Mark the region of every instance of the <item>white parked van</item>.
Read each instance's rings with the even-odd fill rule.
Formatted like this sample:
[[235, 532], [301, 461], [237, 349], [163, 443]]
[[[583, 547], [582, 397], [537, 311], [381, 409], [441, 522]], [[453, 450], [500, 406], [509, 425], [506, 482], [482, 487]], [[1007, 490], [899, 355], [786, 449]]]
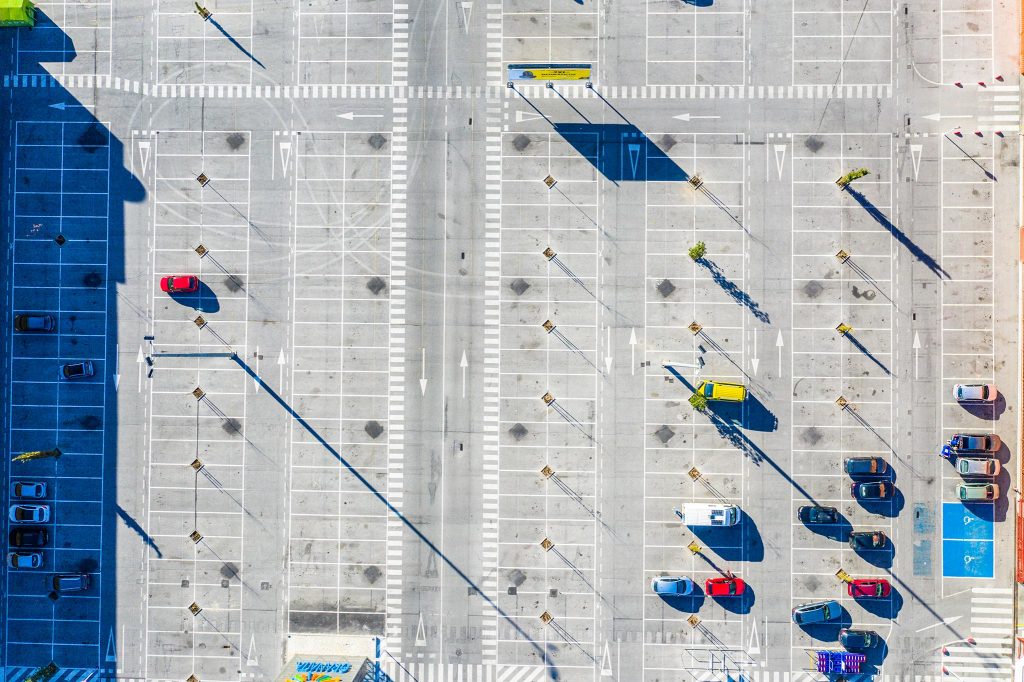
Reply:
[[739, 523], [740, 517], [740, 508], [735, 504], [684, 503], [682, 513], [683, 523], [689, 526], [716, 526], [720, 527], [733, 526]]

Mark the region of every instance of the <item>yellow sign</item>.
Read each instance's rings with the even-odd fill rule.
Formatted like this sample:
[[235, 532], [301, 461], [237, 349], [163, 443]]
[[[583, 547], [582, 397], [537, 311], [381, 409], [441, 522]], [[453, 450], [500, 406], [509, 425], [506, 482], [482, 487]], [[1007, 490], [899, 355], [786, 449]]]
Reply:
[[586, 81], [591, 80], [591, 64], [509, 64], [508, 69], [508, 80], [513, 81], [529, 80], [550, 81]]

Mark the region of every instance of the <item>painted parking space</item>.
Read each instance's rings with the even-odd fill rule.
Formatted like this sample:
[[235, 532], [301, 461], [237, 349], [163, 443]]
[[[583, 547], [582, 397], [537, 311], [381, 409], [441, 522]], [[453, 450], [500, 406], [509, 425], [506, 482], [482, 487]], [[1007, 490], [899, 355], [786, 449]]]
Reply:
[[992, 518], [992, 504], [968, 506], [955, 502], [943, 504], [942, 521], [943, 576], [950, 577], [990, 578], [994, 576], [994, 526]]

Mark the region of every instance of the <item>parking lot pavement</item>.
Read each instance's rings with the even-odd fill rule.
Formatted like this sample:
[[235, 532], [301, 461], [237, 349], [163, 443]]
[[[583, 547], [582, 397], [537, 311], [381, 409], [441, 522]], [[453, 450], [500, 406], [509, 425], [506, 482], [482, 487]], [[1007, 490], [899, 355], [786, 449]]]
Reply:
[[893, 34], [892, 9], [888, 0], [872, 0], [854, 10], [841, 1], [821, 2], [798, 0], [793, 7], [792, 79], [794, 84], [818, 83], [887, 84], [892, 81], [894, 43]]
[[37, 23], [33, 31], [18, 33], [16, 45], [16, 74], [111, 74], [112, 24], [112, 3], [106, 0], [91, 0], [83, 3], [61, 2], [48, 4], [44, 12], [37, 12]]
[[[499, 473], [498, 524], [498, 605], [540, 645], [563, 640], [571, 644], [558, 655], [558, 666], [567, 670], [592, 666], [588, 656], [595, 646], [595, 565], [596, 521], [593, 515], [596, 482], [594, 462], [602, 434], [595, 431], [595, 400], [600, 374], [596, 364], [598, 302], [594, 299], [597, 229], [589, 218], [597, 208], [597, 183], [593, 168], [557, 135], [547, 133], [506, 134], [502, 138], [501, 323], [501, 353], [499, 399], [499, 442], [504, 453]], [[539, 663], [536, 648], [529, 646], [503, 621], [498, 628], [497, 662], [516, 665]], [[560, 192], [551, 192], [542, 181], [547, 172], [558, 172]], [[539, 618], [544, 611], [554, 617], [555, 626], [543, 627]], [[541, 399], [547, 392], [556, 400], [550, 407]], [[542, 253], [549, 246], [557, 255], [550, 260]], [[546, 465], [555, 473], [550, 478], [541, 473]], [[546, 550], [541, 544], [546, 537], [554, 546]], [[542, 326], [547, 320], [555, 327], [550, 333]]]
[[[4, 497], [14, 503], [37, 503], [49, 509], [49, 520], [36, 524], [13, 524], [5, 513], [5, 532], [18, 527], [44, 528], [49, 536], [41, 569], [6, 570], [4, 652], [9, 666], [32, 665], [43, 657], [70, 668], [96, 669], [103, 630], [102, 596], [113, 588], [103, 585], [114, 564], [103, 559], [104, 484], [107, 462], [103, 432], [109, 416], [106, 403], [107, 314], [105, 288], [108, 276], [108, 195], [111, 149], [106, 131], [100, 124], [22, 121], [15, 126], [12, 147], [18, 189], [13, 192], [13, 261], [9, 315], [47, 315], [53, 325], [52, 332], [13, 332], [8, 344], [11, 378], [8, 429], [8, 451], [15, 454], [60, 448], [59, 458], [38, 459], [8, 467], [7, 492], [16, 480], [46, 483], [46, 494], [39, 502]], [[91, 576], [93, 587], [85, 594], [51, 594], [50, 576], [57, 572], [84, 572]], [[95, 376], [72, 384], [62, 378], [62, 364], [78, 360], [94, 362]]]
[[567, 64], [591, 63], [599, 60], [600, 46], [598, 37], [599, 13], [596, 5], [560, 9], [543, 0], [514, 0], [502, 5], [501, 59], [503, 68], [511, 63], [556, 63]]
[[[296, 167], [292, 352], [288, 362], [293, 377], [289, 402], [313, 430], [337, 448], [381, 492], [388, 488], [389, 400], [390, 229], [391, 171], [389, 136], [373, 133], [307, 132], [296, 137]], [[288, 521], [289, 630], [297, 634], [384, 634], [386, 569], [383, 556], [391, 551], [387, 528], [387, 510], [368, 488], [339, 467], [336, 459], [303, 426], [292, 423], [290, 439], [290, 497]]]
[[747, 18], [742, 0], [733, 0], [702, 5], [664, 0], [657, 2], [649, 2], [646, 6], [645, 64], [647, 85], [694, 85], [703, 83], [728, 84], [744, 84], [746, 71]]
[[389, 0], [374, 0], [357, 4], [326, 2], [305, 3], [299, 7], [297, 42], [298, 70], [298, 82], [306, 84], [391, 84], [393, 76], [393, 41], [392, 28], [394, 13], [398, 8]]
[[209, 9], [216, 14], [208, 20], [201, 20], [193, 6], [161, 0], [157, 8], [155, 34], [157, 67], [157, 83], [197, 83], [225, 85], [252, 85], [256, 59], [252, 56], [254, 13], [252, 0], [229, 0]]

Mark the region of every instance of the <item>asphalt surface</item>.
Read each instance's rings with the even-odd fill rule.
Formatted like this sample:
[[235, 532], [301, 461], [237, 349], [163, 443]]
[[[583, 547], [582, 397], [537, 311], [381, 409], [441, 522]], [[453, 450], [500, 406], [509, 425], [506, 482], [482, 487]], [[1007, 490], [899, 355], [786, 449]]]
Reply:
[[[4, 568], [0, 662], [11, 682], [55, 661], [59, 680], [274, 680], [291, 656], [375, 656], [393, 680], [823, 680], [808, 653], [837, 649], [840, 627], [874, 631], [884, 641], [866, 655], [862, 680], [1012, 679], [1014, 520], [1018, 489], [1021, 170], [1018, 8], [975, 2], [756, 3], [716, 0], [625, 5], [517, 0], [411, 6], [383, 1], [281, 4], [234, 0], [210, 5], [206, 22], [190, 4], [82, 2], [43, 5], [36, 29], [0, 29], [5, 302], [3, 383], [5, 480], [47, 482], [48, 538], [41, 570]], [[964, 505], [955, 498], [960, 476], [938, 450], [955, 433], [999, 434], [998, 501]], [[883, 502], [852, 500], [845, 458], [882, 456], [896, 495]], [[506, 82], [508, 64], [591, 63], [591, 82]], [[742, 508], [741, 524], [730, 530], [686, 527], [675, 513], [689, 502], [727, 502]], [[687, 401], [702, 379], [744, 383], [749, 399], [696, 411]], [[789, 618], [794, 605], [830, 599], [841, 604], [836, 622], [799, 628]], [[889, 580], [889, 598], [849, 598], [841, 576]], [[699, 589], [690, 597], [664, 598], [650, 591], [652, 578], [690, 576]], [[997, 401], [972, 407], [953, 400], [954, 384], [995, 384]], [[86, 572], [92, 583], [84, 593], [50, 595], [53, 572]], [[748, 584], [741, 597], [708, 597], [703, 580], [733, 574]], [[814, 529], [798, 520], [798, 507], [835, 506], [839, 522]], [[52, 315], [53, 332], [17, 333], [12, 320], [24, 312]], [[855, 552], [845, 541], [852, 529], [885, 533], [884, 549]], [[167, 295], [161, 277], [197, 274], [199, 291]], [[91, 359], [95, 377], [65, 382], [61, 365]], [[57, 448], [61, 456], [7, 464], [15, 454]], [[858, 167], [870, 172], [841, 190], [835, 180]]]

